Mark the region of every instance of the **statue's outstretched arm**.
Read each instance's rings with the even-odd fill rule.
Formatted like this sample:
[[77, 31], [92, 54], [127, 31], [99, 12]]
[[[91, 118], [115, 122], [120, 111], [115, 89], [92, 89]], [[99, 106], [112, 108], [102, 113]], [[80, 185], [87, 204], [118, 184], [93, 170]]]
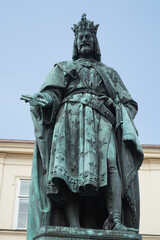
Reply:
[[30, 106], [36, 106], [47, 107], [51, 106], [52, 102], [52, 97], [47, 93], [43, 93], [37, 92], [39, 93], [36, 93], [32, 96], [27, 94], [23, 94], [21, 98], [19, 99], [26, 101], [24, 102], [29, 102]]

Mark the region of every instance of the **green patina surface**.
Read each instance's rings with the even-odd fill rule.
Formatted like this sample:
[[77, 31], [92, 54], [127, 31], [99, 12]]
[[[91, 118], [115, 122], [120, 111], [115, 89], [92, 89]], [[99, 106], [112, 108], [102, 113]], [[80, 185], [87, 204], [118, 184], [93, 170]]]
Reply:
[[57, 239], [55, 240], [64, 239], [68, 239], [66, 240], [75, 239], [81, 240], [90, 239], [97, 239], [103, 240], [101, 239], [120, 240], [141, 240], [142, 238], [139, 234], [131, 232], [122, 232], [110, 231], [106, 231], [90, 229], [80, 229], [76, 228], [58, 227], [54, 227], [48, 226], [50, 227], [45, 227], [41, 228], [39, 235], [34, 239], [41, 240], [48, 240]]
[[[42, 226], [56, 226], [77, 227], [101, 229], [111, 229], [121, 231], [126, 230], [126, 236], [132, 236], [127, 232], [130, 228], [139, 229], [139, 198], [138, 179], [137, 172], [143, 160], [143, 153], [133, 121], [137, 111], [137, 103], [133, 100], [117, 72], [113, 69], [101, 63], [101, 55], [96, 33], [99, 26], [88, 20], [84, 14], [79, 22], [73, 29], [75, 36], [73, 55], [73, 61], [65, 61], [56, 64], [47, 77], [39, 92], [32, 96], [28, 95], [22, 95], [22, 99], [31, 104], [31, 113], [34, 125], [36, 140], [33, 159], [32, 176], [30, 190], [30, 198], [28, 222], [27, 239], [32, 240]], [[102, 235], [113, 234], [105, 231], [97, 232], [94, 230], [85, 230], [89, 237], [94, 233]], [[74, 233], [73, 227], [70, 233]], [[60, 239], [59, 237], [53, 239]]]

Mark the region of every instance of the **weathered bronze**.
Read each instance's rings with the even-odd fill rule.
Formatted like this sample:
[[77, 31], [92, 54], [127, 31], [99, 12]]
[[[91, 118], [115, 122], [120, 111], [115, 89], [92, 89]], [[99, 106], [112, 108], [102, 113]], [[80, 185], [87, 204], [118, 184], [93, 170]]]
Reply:
[[101, 62], [101, 54], [96, 34], [99, 26], [86, 19], [86, 15], [83, 14], [80, 22], [72, 28], [75, 35], [73, 54], [73, 61], [65, 61], [56, 64], [47, 77], [39, 92], [32, 96], [28, 95], [22, 95], [22, 99], [31, 104], [31, 113], [34, 124], [36, 140], [33, 159], [32, 176], [30, 190], [30, 201], [28, 223], [28, 240], [33, 239], [38, 232], [40, 227], [49, 226], [77, 227], [109, 230], [138, 232], [139, 224], [139, 200], [138, 177], [137, 172], [143, 160], [143, 153], [133, 121], [137, 111], [137, 103], [133, 100], [116, 71], [112, 68], [108, 67]]

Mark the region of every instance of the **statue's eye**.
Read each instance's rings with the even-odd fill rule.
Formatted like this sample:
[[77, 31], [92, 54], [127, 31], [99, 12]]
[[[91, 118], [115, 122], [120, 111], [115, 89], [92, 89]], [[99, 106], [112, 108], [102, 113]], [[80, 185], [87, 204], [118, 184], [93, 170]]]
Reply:
[[81, 35], [77, 37], [79, 38], [77, 39], [82, 40], [82, 36]]
[[91, 35], [87, 34], [89, 35], [86, 35], [86, 38], [89, 39], [91, 38]]

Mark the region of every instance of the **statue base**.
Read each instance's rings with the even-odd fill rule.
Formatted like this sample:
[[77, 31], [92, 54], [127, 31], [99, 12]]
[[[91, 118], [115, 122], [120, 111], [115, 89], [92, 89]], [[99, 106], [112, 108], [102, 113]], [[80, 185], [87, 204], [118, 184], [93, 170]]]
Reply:
[[142, 240], [142, 236], [137, 233], [129, 231], [121, 231], [105, 230], [91, 229], [74, 227], [74, 228], [67, 227], [51, 226], [45, 226], [41, 228], [39, 232], [33, 240], [77, 240], [75, 239], [82, 240], [90, 239], [99, 240], [97, 239], [104, 240], [106, 239], [111, 240]]

